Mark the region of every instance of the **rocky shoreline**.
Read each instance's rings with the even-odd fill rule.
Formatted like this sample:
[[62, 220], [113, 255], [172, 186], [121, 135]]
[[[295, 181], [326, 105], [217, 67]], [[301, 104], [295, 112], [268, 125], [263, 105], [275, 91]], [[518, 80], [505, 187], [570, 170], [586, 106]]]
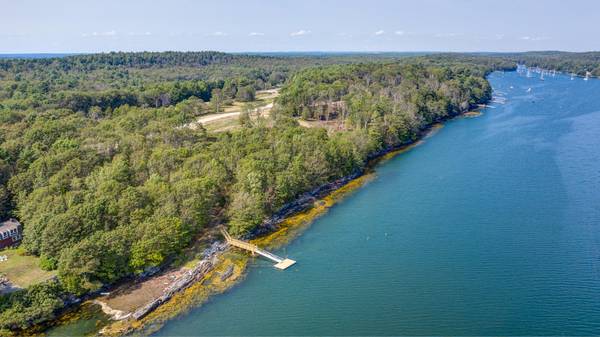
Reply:
[[[139, 320], [143, 318], [162, 304], [170, 300], [175, 294], [185, 290], [194, 283], [202, 280], [205, 275], [215, 267], [219, 255], [228, 248], [227, 244], [220, 241], [215, 241], [203, 253], [203, 259], [198, 262], [194, 267], [175, 280], [165, 289], [161, 295], [133, 312], [127, 313], [112, 308], [107, 304], [98, 300], [94, 300], [93, 302], [102, 306], [102, 310], [114, 320], [132, 319]], [[277, 231], [279, 224], [291, 215], [305, 210], [310, 207], [320, 198], [345, 185], [362, 174], [361, 172], [334, 181], [320, 186], [308, 192], [303, 193], [300, 197], [285, 205], [277, 212], [265, 221], [252, 232], [244, 237], [249, 240], [270, 233]], [[221, 274], [221, 280], [224, 281], [233, 273], [233, 267], [229, 267], [226, 271]]]
[[[402, 144], [392, 148], [386, 148], [372, 154], [367, 158], [368, 163], [364, 169], [326, 184], [322, 185], [302, 194], [295, 200], [286, 204], [277, 212], [264, 221], [251, 232], [243, 237], [247, 241], [277, 233], [280, 229], [280, 224], [290, 217], [313, 207], [317, 201], [341, 189], [358, 178], [364, 177], [365, 173], [370, 170], [380, 161], [418, 145], [420, 141], [437, 130], [442, 125], [438, 122], [431, 125], [420, 133], [413, 142]], [[142, 328], [146, 317], [155, 310], [171, 300], [177, 294], [182, 293], [205, 278], [210, 272], [215, 270], [219, 262], [219, 257], [227, 250], [228, 244], [215, 241], [204, 253], [204, 258], [196, 264], [194, 268], [173, 282], [160, 296], [141, 307], [132, 313], [119, 316], [112, 315], [110, 310], [103, 310], [115, 318], [124, 321], [134, 321], [139, 322], [134, 329], [132, 325], [116, 333], [110, 330], [110, 325], [102, 329], [100, 333], [110, 335], [125, 335]], [[233, 267], [231, 266], [219, 274], [222, 281], [230, 283], [223, 291], [235, 283], [228, 280], [233, 272]], [[458, 117], [466, 114], [466, 112], [453, 117]], [[152, 275], [146, 275], [142, 278], [146, 278]]]
[[[159, 306], [172, 298], [174, 294], [179, 292], [187, 288], [193, 283], [201, 280], [205, 276], [207, 272], [213, 269], [216, 262], [216, 256], [227, 248], [227, 244], [216, 241], [204, 253], [204, 258], [197, 263], [195, 267], [176, 280], [165, 290], [161, 296], [150, 302], [137, 310], [131, 314], [131, 318], [138, 320], [144, 317]], [[122, 318], [127, 318], [128, 316]]]
[[[206, 257], [195, 265], [201, 269], [195, 276], [190, 276], [175, 283], [160, 297], [141, 308], [126, 319], [115, 322], [99, 331], [102, 335], [117, 336], [136, 334], [147, 335], [157, 330], [157, 324], [163, 324], [167, 320], [165, 312], [170, 311], [184, 312], [187, 308], [179, 303], [180, 298], [197, 298], [188, 307], [193, 307], [202, 303], [212, 296], [225, 291], [233, 286], [243, 278], [245, 269], [250, 258], [245, 254], [239, 254], [228, 250], [227, 245], [215, 241], [212, 246], [219, 246], [210, 257]], [[275, 214], [263, 222], [261, 226], [244, 238], [263, 247], [276, 248], [287, 242], [297, 233], [332, 206], [342, 197], [362, 184], [368, 177], [361, 172], [321, 186], [305, 193], [293, 202], [288, 204]], [[241, 262], [232, 261], [232, 256], [243, 258]], [[214, 283], [218, 283], [215, 289]]]
[[250, 233], [243, 238], [248, 239], [252, 239], [278, 230], [277, 225], [279, 224], [291, 215], [305, 210], [312, 205], [320, 198], [345, 185], [350, 181], [353, 180], [362, 175], [363, 172], [361, 171], [320, 186], [310, 191], [304, 193], [292, 202], [286, 204], [279, 210]]

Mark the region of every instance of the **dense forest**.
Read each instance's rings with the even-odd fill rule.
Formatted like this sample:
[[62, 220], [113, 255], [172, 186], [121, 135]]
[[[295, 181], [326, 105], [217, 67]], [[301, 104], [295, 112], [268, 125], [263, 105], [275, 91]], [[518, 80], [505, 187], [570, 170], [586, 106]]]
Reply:
[[[230, 54], [215, 52], [165, 52], [125, 53], [112, 53], [68, 56], [61, 58], [27, 59], [0, 59], [0, 80], [2, 84], [0, 91], [0, 110], [4, 108], [20, 110], [28, 108], [61, 108], [88, 113], [92, 110], [109, 111], [121, 105], [148, 107], [157, 107], [173, 105], [193, 96], [204, 101], [209, 101], [214, 93], [225, 99], [253, 100], [254, 90], [266, 89], [281, 85], [288, 77], [290, 73], [308, 66], [362, 62], [375, 59], [373, 55], [342, 55], [334, 57], [308, 57], [302, 56], [284, 57]], [[402, 54], [384, 56], [388, 59], [402, 58]]]
[[451, 64], [441, 66], [418, 62], [396, 63], [386, 64], [370, 64], [335, 66], [305, 70], [294, 76], [282, 91], [278, 101], [282, 113], [294, 117], [300, 117], [306, 120], [314, 119], [323, 120], [339, 119], [343, 121], [345, 130], [356, 133], [356, 138], [368, 141], [367, 153], [375, 153], [383, 149], [397, 146], [414, 140], [423, 128], [433, 123], [464, 112], [491, 98], [491, 89], [484, 77], [489, 68], [475, 65]]
[[[388, 56], [286, 57], [235, 55], [214, 52], [170, 53], [115, 53], [28, 60], [0, 59], [0, 219], [14, 216], [24, 224], [24, 250], [40, 258], [41, 268], [59, 271], [57, 279], [0, 297], [0, 328], [20, 329], [48, 319], [66, 303], [69, 295], [83, 295], [124, 278], [166, 264], [188, 247], [204, 228], [225, 222], [234, 235], [248, 234], [273, 213], [305, 191], [362, 170], [368, 159], [389, 149], [412, 142], [431, 124], [462, 113], [491, 99], [491, 88], [484, 76], [496, 69], [513, 69], [513, 59], [454, 54], [405, 58]], [[281, 93], [269, 118], [259, 118], [235, 130], [217, 133], [182, 127], [202, 114], [219, 111], [222, 100], [252, 101], [256, 90], [282, 85]], [[299, 120], [336, 121], [344, 126], [336, 132], [326, 129], [301, 127]]]
[[122, 105], [149, 107], [158, 107], [174, 105], [193, 96], [203, 101], [209, 101], [213, 94], [221, 95], [223, 99], [253, 100], [254, 90], [268, 88], [283, 83], [291, 67], [267, 62], [264, 57], [238, 56], [213, 52], [199, 53], [118, 53], [72, 56], [63, 58], [30, 60], [0, 60], [0, 74], [3, 84], [0, 94], [2, 106], [10, 109], [37, 108], [66, 108], [73, 111], [80, 111], [86, 114], [109, 113], [114, 109]]

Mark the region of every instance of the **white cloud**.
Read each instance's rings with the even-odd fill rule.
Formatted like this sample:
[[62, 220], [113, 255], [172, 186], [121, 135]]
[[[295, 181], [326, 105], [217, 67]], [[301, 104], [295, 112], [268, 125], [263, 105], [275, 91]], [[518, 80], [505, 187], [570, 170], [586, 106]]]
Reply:
[[523, 36], [519, 39], [526, 41], [541, 41], [550, 39], [548, 37], [530, 36]]
[[110, 30], [112, 31], [101, 32], [83, 33], [82, 36], [85, 37], [112, 37], [117, 35], [117, 32], [114, 30]]
[[251, 32], [250, 31], [249, 36], [264, 36], [265, 34], [261, 32]]
[[374, 34], [378, 36], [382, 35], [386, 32], [383, 30], [379, 30], [374, 33]]
[[401, 30], [398, 30], [393, 33], [396, 35], [397, 35], [401, 36], [406, 34], [405, 32]]
[[215, 31], [217, 32], [214, 32], [208, 35], [213, 36], [220, 37], [224, 36], [228, 36], [228, 34], [224, 32], [220, 31]]
[[305, 30], [301, 29], [301, 30], [294, 32], [290, 33], [290, 36], [301, 36], [310, 34], [312, 32], [309, 30]]

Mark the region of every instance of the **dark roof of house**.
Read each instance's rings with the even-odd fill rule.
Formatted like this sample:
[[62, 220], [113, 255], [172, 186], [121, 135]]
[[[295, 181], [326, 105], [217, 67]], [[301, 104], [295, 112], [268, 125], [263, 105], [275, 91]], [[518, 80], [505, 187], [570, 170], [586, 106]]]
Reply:
[[13, 219], [10, 219], [1, 223], [0, 224], [0, 232], [10, 231], [10, 230], [14, 229], [18, 229], [21, 225], [17, 220]]

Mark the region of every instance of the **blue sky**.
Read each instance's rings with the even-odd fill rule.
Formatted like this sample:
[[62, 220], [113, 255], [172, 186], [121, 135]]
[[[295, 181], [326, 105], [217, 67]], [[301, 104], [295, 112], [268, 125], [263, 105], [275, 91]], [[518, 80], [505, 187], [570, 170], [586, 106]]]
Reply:
[[193, 50], [250, 51], [449, 51], [600, 50], [600, 1], [592, 0], [495, 0], [440, 0], [394, 1], [388, 0], [350, 1], [305, 0], [301, 1], [269, 0], [230, 0], [226, 1], [156, 0], [0, 0], [0, 53], [41, 52], [69, 52]]

